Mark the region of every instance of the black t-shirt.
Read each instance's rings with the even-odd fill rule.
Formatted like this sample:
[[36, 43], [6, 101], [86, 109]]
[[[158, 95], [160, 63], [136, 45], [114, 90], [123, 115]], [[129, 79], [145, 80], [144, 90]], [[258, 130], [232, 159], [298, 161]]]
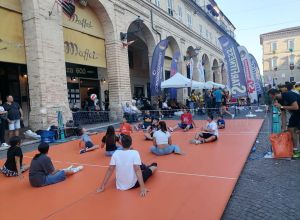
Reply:
[[14, 102], [10, 104], [7, 103], [3, 104], [4, 109], [8, 112], [7, 118], [10, 120], [19, 120], [21, 118], [20, 109], [20, 105], [18, 103]]
[[16, 156], [19, 157], [20, 157], [20, 168], [22, 165], [23, 155], [22, 151], [20, 147], [10, 147], [7, 152], [7, 159], [4, 165], [8, 170], [12, 171], [17, 172], [17, 170], [15, 158]]
[[106, 134], [102, 139], [102, 143], [105, 143], [106, 145], [106, 151], [113, 151], [117, 150], [116, 142], [119, 141], [119, 137], [117, 136], [112, 137], [108, 138], [107, 139]]
[[298, 110], [294, 111], [289, 111], [293, 114], [295, 114], [300, 115], [300, 95], [296, 94], [295, 92], [289, 91], [288, 92], [282, 93], [282, 100], [281, 102], [283, 106], [290, 106], [296, 101], [297, 101], [299, 108]]
[[38, 157], [32, 160], [29, 171], [29, 180], [32, 186], [38, 187], [44, 185], [46, 180], [46, 176], [54, 172], [55, 169], [50, 158], [47, 155], [43, 154]]

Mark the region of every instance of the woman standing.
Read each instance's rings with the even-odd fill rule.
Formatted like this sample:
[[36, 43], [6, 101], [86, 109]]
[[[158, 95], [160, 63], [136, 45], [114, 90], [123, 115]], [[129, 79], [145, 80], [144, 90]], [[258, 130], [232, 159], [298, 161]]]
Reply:
[[167, 155], [172, 153], [179, 154], [183, 154], [181, 150], [177, 145], [173, 145], [170, 133], [167, 131], [167, 127], [165, 122], [164, 121], [160, 121], [159, 124], [159, 129], [161, 130], [156, 131], [153, 135], [153, 143], [155, 145], [151, 147], [150, 151], [154, 154], [159, 156], [163, 155]]

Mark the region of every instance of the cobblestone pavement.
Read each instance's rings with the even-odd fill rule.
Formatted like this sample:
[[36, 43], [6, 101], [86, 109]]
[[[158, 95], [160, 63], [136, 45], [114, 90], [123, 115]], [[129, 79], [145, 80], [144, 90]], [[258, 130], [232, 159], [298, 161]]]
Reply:
[[300, 220], [300, 160], [284, 160], [266, 159], [262, 158], [264, 154], [270, 150], [271, 146], [269, 142], [267, 132], [270, 131], [270, 115], [265, 121], [262, 127], [261, 132], [258, 137], [255, 145], [256, 151], [251, 153], [242, 172], [221, 220], [234, 220], [238, 219], [244, 220], [251, 219], [271, 219], [286, 220], [284, 219], [296, 220]]
[[[270, 151], [271, 146], [268, 139], [271, 123], [270, 115], [266, 115], [265, 113], [255, 113], [258, 117], [256, 118], [264, 118], [265, 120], [255, 145], [256, 151], [251, 153], [247, 161], [222, 217], [222, 220], [248, 220], [257, 219], [300, 220], [300, 160], [284, 160], [264, 159], [263, 157], [266, 152]], [[22, 146], [24, 152], [32, 151], [36, 149], [37, 145]], [[248, 111], [243, 111], [235, 118], [244, 118]], [[6, 151], [2, 151], [0, 154], [0, 159], [6, 157]], [[204, 119], [206, 116], [196, 116], [195, 119]], [[178, 119], [174, 117], [170, 120]], [[103, 132], [105, 129], [101, 129]]]

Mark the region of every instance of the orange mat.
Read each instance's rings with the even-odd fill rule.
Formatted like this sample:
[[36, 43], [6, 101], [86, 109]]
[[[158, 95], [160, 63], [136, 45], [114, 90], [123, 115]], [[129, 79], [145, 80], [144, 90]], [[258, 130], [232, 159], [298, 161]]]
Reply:
[[[154, 161], [158, 163], [158, 170], [145, 185], [150, 191], [145, 198], [140, 198], [138, 189], [123, 192], [116, 190], [113, 177], [109, 183], [104, 193], [95, 193], [104, 176], [109, 160], [104, 154], [104, 149], [80, 155], [78, 151], [78, 140], [54, 146], [50, 150], [49, 155], [57, 168], [63, 168], [73, 164], [84, 164], [84, 170], [61, 183], [41, 188], [32, 188], [28, 182], [28, 172], [22, 182], [17, 178], [7, 178], [0, 174], [0, 219], [28, 219], [32, 220], [39, 219], [86, 219], [133, 220], [138, 219], [147, 220], [157, 219], [161, 220], [204, 219], [220, 219], [253, 144], [261, 127], [263, 120], [254, 119], [244, 120], [227, 120], [226, 129], [221, 131], [218, 142], [196, 146], [187, 143], [205, 122], [200, 120], [196, 122], [198, 128], [186, 133], [179, 131], [172, 134], [173, 143], [179, 145], [186, 154], [185, 156], [171, 155], [158, 157], [148, 152], [152, 142], [144, 141], [143, 132], [137, 132], [132, 135], [134, 142], [132, 146], [140, 152], [143, 162], [147, 164]], [[28, 165], [36, 152], [24, 154], [24, 160]], [[98, 144], [103, 134], [93, 135], [93, 140]], [[168, 121], [168, 125], [174, 125], [176, 121]]]

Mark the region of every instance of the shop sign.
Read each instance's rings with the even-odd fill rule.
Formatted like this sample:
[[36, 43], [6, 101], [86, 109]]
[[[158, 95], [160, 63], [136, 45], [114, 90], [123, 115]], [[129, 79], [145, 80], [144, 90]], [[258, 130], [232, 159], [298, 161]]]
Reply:
[[89, 78], [98, 79], [98, 75], [97, 68], [95, 67], [79, 65], [78, 64], [66, 63], [66, 72], [67, 76], [72, 77]]
[[65, 58], [66, 62], [79, 64], [88, 66], [101, 67], [106, 68], [105, 47], [104, 40], [94, 37], [66, 28], [64, 28], [64, 42]]
[[101, 23], [96, 15], [92, 9], [87, 6], [88, 7], [83, 7], [76, 2], [75, 4], [76, 8], [75, 14], [74, 14], [72, 18], [70, 18], [64, 14], [63, 17], [63, 26], [73, 30], [80, 31], [80, 32], [88, 34], [92, 36], [104, 39], [104, 31], [103, 31]]

